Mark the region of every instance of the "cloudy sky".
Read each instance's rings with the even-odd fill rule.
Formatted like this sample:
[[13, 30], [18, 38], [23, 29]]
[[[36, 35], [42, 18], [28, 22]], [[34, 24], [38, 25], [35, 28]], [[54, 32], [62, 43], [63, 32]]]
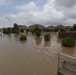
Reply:
[[[45, 26], [54, 25], [61, 25], [59, 24], [66, 25], [72, 25], [76, 23], [76, 0], [0, 0], [0, 28], [3, 27], [8, 27], [10, 26], [10, 22], [11, 20], [11, 25], [12, 27], [14, 23], [25, 25], [30, 26], [28, 25], [34, 24], [38, 24], [36, 23], [40, 24], [44, 24]], [[6, 19], [4, 18], [7, 17]]]

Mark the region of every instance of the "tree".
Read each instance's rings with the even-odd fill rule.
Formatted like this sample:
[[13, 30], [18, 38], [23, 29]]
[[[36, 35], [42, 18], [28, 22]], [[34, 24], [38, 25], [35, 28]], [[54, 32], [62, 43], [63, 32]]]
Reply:
[[59, 28], [55, 28], [55, 32], [58, 32], [59, 30]]
[[35, 33], [35, 30], [33, 29], [30, 31], [33, 33]]
[[24, 35], [20, 36], [19, 40], [22, 41], [28, 40], [26, 39], [28, 38]]
[[73, 25], [73, 30], [76, 31], [76, 24]]
[[3, 32], [4, 34], [8, 34], [8, 29], [7, 28], [3, 28]]
[[39, 37], [40, 37], [41, 33], [38, 29], [37, 31], [35, 31], [36, 36]]
[[14, 28], [18, 29], [19, 28], [17, 23], [14, 23]]
[[41, 33], [42, 31], [37, 25], [34, 29], [35, 32], [38, 31]]
[[11, 29], [11, 28], [7, 28], [9, 34], [10, 33], [12, 32]]
[[22, 29], [20, 29], [20, 32], [23, 33], [25, 31]]
[[35, 33], [37, 37], [40, 37], [42, 31], [37, 25], [34, 29], [34, 33]]
[[65, 28], [60, 28], [60, 32], [65, 32], [66, 31]]
[[14, 22], [13, 33], [19, 33], [19, 26], [15, 23]]
[[45, 36], [44, 34], [44, 40], [46, 41], [50, 41], [51, 35], [50, 34], [46, 34]]

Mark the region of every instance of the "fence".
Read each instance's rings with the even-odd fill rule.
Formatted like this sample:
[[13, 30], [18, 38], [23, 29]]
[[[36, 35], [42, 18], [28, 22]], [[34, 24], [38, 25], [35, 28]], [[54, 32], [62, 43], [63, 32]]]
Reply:
[[74, 37], [72, 38], [76, 39], [76, 32], [59, 32], [58, 35], [59, 38], [70, 37]]

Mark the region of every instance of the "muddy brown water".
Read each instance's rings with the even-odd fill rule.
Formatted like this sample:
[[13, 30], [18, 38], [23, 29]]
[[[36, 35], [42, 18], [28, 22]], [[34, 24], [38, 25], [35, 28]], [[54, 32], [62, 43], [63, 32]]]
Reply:
[[36, 38], [35, 36], [30, 33], [28, 33], [27, 37], [27, 41], [23, 42], [20, 42], [19, 39], [19, 35], [15, 35], [15, 34], [10, 35], [0, 36], [0, 75], [55, 75], [57, 71], [58, 59], [58, 53], [61, 52], [68, 55], [75, 57], [76, 57], [76, 47], [74, 48], [66, 48], [61, 46], [61, 39], [58, 39], [57, 34], [58, 33], [49, 33], [51, 34], [51, 38], [50, 42], [44, 42], [44, 40], [43, 35], [47, 33], [43, 33], [41, 37], [40, 38]]

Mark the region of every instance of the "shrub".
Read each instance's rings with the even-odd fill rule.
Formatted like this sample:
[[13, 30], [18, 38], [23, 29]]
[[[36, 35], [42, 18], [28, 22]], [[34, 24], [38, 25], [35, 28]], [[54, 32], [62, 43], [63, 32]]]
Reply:
[[59, 28], [55, 28], [55, 32], [58, 32], [59, 30]]
[[44, 35], [44, 40], [46, 41], [50, 41], [51, 36], [49, 35], [51, 34], [48, 34]]
[[34, 28], [34, 32], [39, 31], [41, 34], [42, 31], [38, 26]]
[[3, 28], [3, 32], [4, 34], [8, 34], [12, 33], [12, 28]]
[[65, 32], [66, 30], [64, 28], [60, 28], [60, 32]]
[[3, 28], [3, 32], [4, 34], [8, 34], [8, 29], [7, 28]]
[[20, 41], [24, 41], [28, 39], [27, 38], [25, 35], [21, 35], [23, 36], [20, 36], [19, 40], [20, 38]]
[[19, 28], [18, 24], [14, 23], [13, 31], [12, 32], [16, 34], [19, 34]]
[[65, 37], [62, 41], [62, 46], [67, 47], [74, 47], [75, 45], [75, 39], [74, 39], [71, 37]]
[[39, 37], [40, 37], [41, 33], [41, 32], [37, 30], [38, 31], [35, 31], [36, 36]]
[[38, 26], [34, 28], [34, 32], [37, 37], [40, 37], [42, 31]]
[[72, 27], [68, 30], [70, 31], [74, 31], [73, 27]]
[[73, 25], [73, 30], [76, 31], [76, 24]]
[[25, 31], [22, 29], [20, 29], [20, 32], [23, 33]]
[[35, 31], [36, 30], [32, 29], [31, 32], [34, 33]]

